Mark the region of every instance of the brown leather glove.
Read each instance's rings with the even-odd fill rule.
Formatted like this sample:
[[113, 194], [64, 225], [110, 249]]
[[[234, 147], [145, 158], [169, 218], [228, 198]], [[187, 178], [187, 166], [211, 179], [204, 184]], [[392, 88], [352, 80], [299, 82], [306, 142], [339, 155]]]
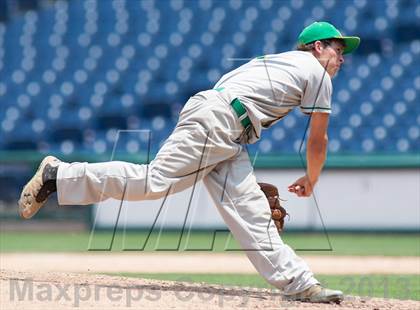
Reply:
[[271, 184], [267, 183], [258, 183], [261, 189], [264, 193], [269, 203], [272, 215], [272, 218], [276, 226], [279, 233], [283, 233], [284, 223], [284, 218], [289, 215], [285, 209], [280, 205], [280, 200], [278, 191], [277, 187]]

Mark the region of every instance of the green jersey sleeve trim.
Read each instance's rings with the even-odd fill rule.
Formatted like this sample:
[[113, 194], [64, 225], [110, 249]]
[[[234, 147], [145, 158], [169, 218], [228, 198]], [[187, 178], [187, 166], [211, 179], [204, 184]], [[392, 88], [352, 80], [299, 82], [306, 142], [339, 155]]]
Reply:
[[323, 107], [300, 107], [301, 109], [314, 110], [320, 109], [323, 110], [331, 110], [331, 108]]

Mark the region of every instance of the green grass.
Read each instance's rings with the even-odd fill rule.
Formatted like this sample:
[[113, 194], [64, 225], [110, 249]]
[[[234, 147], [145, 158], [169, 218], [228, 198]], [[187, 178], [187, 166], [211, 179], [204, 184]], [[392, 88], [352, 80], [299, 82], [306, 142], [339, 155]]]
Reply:
[[[181, 237], [180, 233], [173, 232], [160, 235], [154, 233], [149, 236], [146, 232], [130, 232], [126, 234], [118, 233], [113, 238], [112, 231], [103, 231], [94, 234], [90, 244], [90, 232], [71, 233], [65, 232], [6, 232], [0, 233], [0, 252], [85, 252], [89, 250], [108, 251], [111, 247], [111, 251], [209, 251], [230, 253], [240, 251], [239, 247], [231, 235], [225, 232], [218, 232], [213, 240], [213, 233], [201, 232], [186, 233]], [[283, 240], [293, 248], [298, 250], [298, 254], [355, 255], [415, 256], [420, 256], [420, 236], [415, 234], [364, 234], [334, 233], [329, 235], [331, 248], [325, 235], [318, 233], [284, 233]]]
[[[318, 275], [317, 278], [323, 285], [335, 289], [342, 290], [346, 295], [401, 299], [420, 300], [420, 277], [417, 275]], [[263, 288], [273, 288], [263, 278], [258, 275], [253, 275], [235, 274], [231, 275], [221, 274], [146, 274], [120, 273], [117, 275], [131, 277], [151, 279], [191, 282], [198, 282], [228, 286], [252, 287]]]

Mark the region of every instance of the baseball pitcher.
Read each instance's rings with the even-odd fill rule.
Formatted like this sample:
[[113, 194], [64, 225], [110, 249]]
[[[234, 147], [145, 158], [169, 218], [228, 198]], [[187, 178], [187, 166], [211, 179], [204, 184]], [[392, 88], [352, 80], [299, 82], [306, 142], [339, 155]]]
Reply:
[[[331, 110], [332, 80], [344, 62], [344, 55], [356, 49], [360, 41], [359, 37], [345, 37], [332, 25], [326, 22], [315, 22], [304, 29], [299, 36], [297, 50], [283, 53], [258, 57], [224, 75], [211, 90], [202, 91], [191, 97], [181, 111], [177, 125], [154, 159], [147, 165], [116, 161], [100, 163], [71, 163], [63, 162], [52, 156], [45, 157], [34, 176], [24, 187], [18, 204], [20, 215], [28, 220], [43, 206], [51, 193], [57, 192], [59, 205], [79, 205], [94, 204], [109, 198], [132, 201], [161, 198], [168, 194], [179, 192], [202, 180], [206, 186], [220, 214], [258, 272], [270, 283], [281, 290], [287, 299], [311, 302], [340, 302], [343, 298], [343, 292], [322, 287], [305, 262], [287, 245], [283, 243], [276, 226], [286, 213], [278, 208], [273, 208], [273, 216], [270, 208], [278, 199], [277, 190], [257, 183], [245, 146], [258, 140], [263, 129], [271, 126], [282, 119], [296, 107], [311, 118], [306, 151], [307, 170], [304, 176], [291, 183], [288, 190], [300, 197], [307, 197], [311, 195], [319, 177], [326, 157], [328, 120]], [[284, 212], [276, 217], [275, 212]]]

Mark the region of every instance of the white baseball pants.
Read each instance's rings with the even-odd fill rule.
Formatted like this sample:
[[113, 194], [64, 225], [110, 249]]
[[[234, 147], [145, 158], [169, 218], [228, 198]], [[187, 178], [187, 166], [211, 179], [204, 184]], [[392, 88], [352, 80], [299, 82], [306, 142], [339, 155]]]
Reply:
[[243, 128], [229, 104], [231, 98], [225, 98], [215, 91], [209, 90], [192, 96], [181, 111], [177, 127], [148, 166], [116, 161], [92, 164], [86, 163], [63, 163], [59, 166], [57, 180], [58, 204], [71, 205], [93, 204], [111, 198], [132, 201], [161, 198], [170, 193], [182, 191], [200, 180], [204, 182], [219, 212], [235, 238], [239, 243], [256, 269], [267, 281], [287, 294], [299, 293], [318, 282], [304, 261], [287, 245], [283, 243], [271, 218], [271, 212], [266, 198], [258, 185], [247, 153], [244, 147], [237, 142], [243, 132]]

